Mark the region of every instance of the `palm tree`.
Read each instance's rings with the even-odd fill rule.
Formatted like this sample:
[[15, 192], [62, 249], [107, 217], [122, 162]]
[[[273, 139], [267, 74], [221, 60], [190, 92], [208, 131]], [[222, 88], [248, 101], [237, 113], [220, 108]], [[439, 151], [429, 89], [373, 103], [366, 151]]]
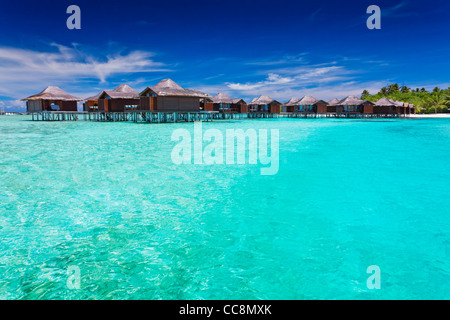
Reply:
[[431, 93], [427, 99], [427, 104], [429, 103], [435, 109], [435, 113], [437, 113], [437, 108], [446, 104], [447, 101], [449, 101], [449, 97], [444, 95], [443, 92], [439, 91], [440, 92], [433, 92], [432, 95]]
[[410, 88], [409, 88], [406, 86], [402, 86], [401, 88], [401, 92], [404, 93], [409, 93], [410, 92]]
[[362, 97], [367, 96], [371, 95], [370, 94], [368, 90], [363, 90], [362, 95]]
[[[444, 94], [443, 103], [445, 105], [450, 107], [450, 95]], [[450, 108], [449, 109], [450, 111]]]
[[392, 84], [388, 86], [388, 94], [391, 94], [399, 91], [399, 86], [396, 82], [395, 84]]
[[384, 96], [387, 95], [388, 89], [386, 87], [382, 87], [379, 93], [380, 94]]

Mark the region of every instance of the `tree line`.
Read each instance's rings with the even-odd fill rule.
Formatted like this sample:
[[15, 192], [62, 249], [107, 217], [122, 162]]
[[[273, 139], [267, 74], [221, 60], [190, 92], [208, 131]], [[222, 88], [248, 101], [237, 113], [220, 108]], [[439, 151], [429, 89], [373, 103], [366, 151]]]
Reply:
[[423, 88], [412, 89], [404, 85], [400, 86], [396, 83], [389, 85], [381, 88], [379, 92], [375, 94], [371, 94], [368, 90], [364, 90], [361, 95], [361, 99], [368, 100], [373, 102], [378, 101], [380, 98], [384, 97], [398, 101], [401, 101], [414, 104], [417, 113], [446, 113], [450, 112], [450, 87], [446, 89], [441, 89], [437, 86], [430, 92]]

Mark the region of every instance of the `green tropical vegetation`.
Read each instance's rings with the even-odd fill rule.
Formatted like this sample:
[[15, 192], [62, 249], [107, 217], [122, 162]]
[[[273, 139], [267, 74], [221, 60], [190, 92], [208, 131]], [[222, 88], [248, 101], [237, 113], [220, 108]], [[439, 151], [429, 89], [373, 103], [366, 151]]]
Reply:
[[398, 101], [406, 102], [414, 105], [416, 109], [416, 113], [450, 113], [450, 87], [444, 90], [436, 87], [429, 93], [425, 88], [419, 88], [413, 89], [404, 85], [400, 86], [396, 83], [395, 83], [382, 88], [381, 88], [379, 92], [375, 94], [371, 94], [366, 90], [362, 91], [361, 99], [368, 100], [374, 102], [379, 100], [380, 98], [384, 97]]

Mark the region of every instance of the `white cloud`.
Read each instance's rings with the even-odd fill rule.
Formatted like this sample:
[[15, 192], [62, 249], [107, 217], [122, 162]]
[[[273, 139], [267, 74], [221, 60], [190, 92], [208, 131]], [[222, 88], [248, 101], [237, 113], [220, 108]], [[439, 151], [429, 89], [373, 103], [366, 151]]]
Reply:
[[357, 69], [350, 69], [346, 66], [336, 61], [314, 64], [300, 64], [295, 63], [277, 68], [273, 68], [273, 65], [266, 65], [270, 69], [263, 70], [259, 69], [253, 76], [263, 76], [264, 78], [252, 82], [238, 83], [225, 83], [226, 87], [221, 89], [219, 85], [203, 86], [203, 91], [207, 92], [214, 95], [218, 92], [224, 92], [233, 97], [244, 98], [248, 100], [260, 95], [266, 94], [280, 101], [286, 101], [292, 97], [296, 97], [300, 98], [305, 95], [310, 94], [324, 100], [329, 100], [335, 97], [342, 98], [348, 95], [360, 95], [364, 89], [375, 93], [385, 84], [385, 80], [380, 81], [372, 80], [368, 81], [361, 78], [362, 72]]
[[232, 83], [227, 84], [227, 86], [233, 90], [246, 91], [253, 90], [262, 87], [263, 85], [262, 83], [248, 84]]
[[166, 71], [163, 64], [153, 60], [154, 53], [145, 51], [132, 51], [126, 54], [115, 54], [98, 57], [82, 52], [79, 45], [68, 47], [54, 43], [50, 45], [58, 50], [45, 52], [7, 47], [0, 47], [0, 96], [16, 99], [39, 92], [49, 85], [57, 85], [66, 84], [75, 88], [78, 80], [98, 82], [103, 83], [110, 77], [120, 74], [128, 74], [161, 71]]
[[253, 90], [270, 86], [282, 85], [287, 84], [293, 81], [294, 81], [294, 79], [289, 77], [284, 77], [278, 74], [274, 73], [268, 73], [266, 80], [261, 81], [254, 83], [247, 83], [243, 84], [239, 83], [227, 83], [227, 87], [233, 90], [237, 90], [244, 91]]
[[303, 52], [298, 54], [292, 55], [284, 55], [283, 57], [279, 58], [278, 57], [274, 58], [268, 58], [255, 61], [246, 62], [245, 64], [248, 65], [269, 66], [276, 65], [290, 64], [295, 63], [303, 63], [308, 62], [305, 60], [305, 56], [309, 53], [307, 52]]
[[336, 87], [353, 80], [354, 71], [350, 71], [342, 66], [334, 65], [337, 63], [333, 62], [328, 64], [313, 65], [311, 66], [307, 65], [281, 68], [266, 71], [266, 78], [260, 81], [243, 83], [226, 83], [228, 89], [240, 92], [233, 95], [258, 96], [256, 95], [266, 94], [285, 99], [293, 94], [298, 94], [307, 90], [311, 92], [318, 88], [330, 88], [332, 84]]
[[7, 100], [3, 101], [0, 101], [0, 111], [3, 110], [6, 112], [22, 112], [26, 111], [26, 109], [25, 102], [18, 100]]

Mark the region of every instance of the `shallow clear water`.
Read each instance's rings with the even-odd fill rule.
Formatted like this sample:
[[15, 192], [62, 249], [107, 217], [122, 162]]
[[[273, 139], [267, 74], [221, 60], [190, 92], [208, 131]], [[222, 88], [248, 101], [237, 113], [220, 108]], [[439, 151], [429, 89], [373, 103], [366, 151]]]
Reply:
[[[193, 124], [150, 124], [75, 122], [30, 122], [28, 117], [5, 117], [0, 118], [0, 298], [7, 299], [441, 299], [450, 299], [450, 222], [448, 200], [450, 173], [450, 119], [376, 121], [276, 119], [205, 123], [202, 128], [280, 129], [280, 167], [277, 176], [262, 176], [258, 165], [174, 165], [169, 154], [175, 144], [170, 138], [175, 128], [193, 129]], [[381, 290], [368, 290], [366, 268], [375, 264], [381, 269]], [[73, 291], [67, 287], [68, 266], [79, 266], [81, 273], [81, 288]]]

